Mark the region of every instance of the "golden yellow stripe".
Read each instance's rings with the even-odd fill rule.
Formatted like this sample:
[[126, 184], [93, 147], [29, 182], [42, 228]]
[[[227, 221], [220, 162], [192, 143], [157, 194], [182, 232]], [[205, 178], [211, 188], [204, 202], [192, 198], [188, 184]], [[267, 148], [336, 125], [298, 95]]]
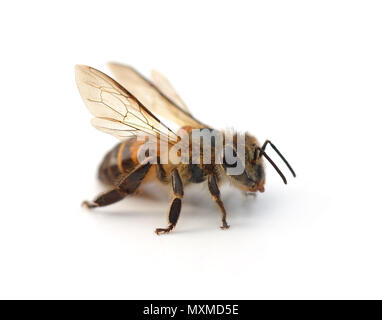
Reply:
[[121, 174], [124, 173], [123, 165], [122, 164], [122, 159], [123, 161], [122, 157], [124, 149], [126, 145], [126, 142], [122, 142], [118, 151], [117, 158], [117, 163], [119, 170]]

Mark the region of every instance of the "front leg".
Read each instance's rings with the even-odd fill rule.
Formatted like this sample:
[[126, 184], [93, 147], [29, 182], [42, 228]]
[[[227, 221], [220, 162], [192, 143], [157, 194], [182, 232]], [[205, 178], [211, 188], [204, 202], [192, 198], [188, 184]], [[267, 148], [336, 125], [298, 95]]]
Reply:
[[220, 191], [217, 184], [216, 177], [214, 174], [208, 176], [208, 187], [211, 195], [213, 199], [219, 208], [219, 209], [221, 213], [222, 220], [222, 224], [221, 229], [227, 229], [230, 227], [229, 226], [226, 221], [226, 211], [223, 203], [220, 197]]
[[154, 231], [158, 234], [167, 233], [174, 229], [178, 220], [180, 214], [182, 202], [183, 194], [184, 194], [183, 189], [183, 184], [177, 169], [173, 169], [171, 173], [171, 178], [173, 198], [170, 205], [168, 216], [169, 226], [166, 228], [158, 228]]

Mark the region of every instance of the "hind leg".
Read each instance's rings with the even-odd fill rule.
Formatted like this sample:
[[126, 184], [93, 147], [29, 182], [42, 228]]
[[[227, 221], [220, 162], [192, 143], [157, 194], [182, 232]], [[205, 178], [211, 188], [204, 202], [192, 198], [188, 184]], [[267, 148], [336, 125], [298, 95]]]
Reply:
[[88, 208], [103, 207], [117, 202], [121, 200], [126, 196], [135, 192], [140, 185], [143, 179], [146, 175], [151, 166], [151, 163], [147, 163], [139, 166], [135, 169], [128, 175], [121, 180], [117, 186], [111, 190], [101, 194], [92, 201], [84, 201], [82, 204]]
[[82, 205], [90, 209], [98, 207], [106, 206], [117, 202], [123, 199], [127, 194], [117, 188], [116, 188], [109, 191], [103, 193], [98, 196], [92, 201], [84, 201], [83, 200]]

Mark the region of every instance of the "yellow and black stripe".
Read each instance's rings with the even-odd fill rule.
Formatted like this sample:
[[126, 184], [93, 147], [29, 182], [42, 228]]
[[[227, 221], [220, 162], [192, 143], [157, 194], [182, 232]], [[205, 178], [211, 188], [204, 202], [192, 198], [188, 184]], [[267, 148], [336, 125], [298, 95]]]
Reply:
[[[123, 177], [130, 174], [133, 170], [139, 166], [138, 155], [139, 149], [145, 141], [139, 141], [134, 137], [129, 139], [118, 144], [106, 154], [98, 170], [98, 176], [100, 181], [108, 185], [116, 186], [121, 179]], [[149, 174], [145, 180], [148, 180], [157, 178], [160, 182], [169, 183], [168, 174], [168, 169], [167, 165], [162, 165], [158, 159], [157, 164], [153, 165], [153, 174]]]
[[99, 168], [98, 172], [98, 176], [101, 181], [106, 184], [115, 185], [120, 179], [122, 175], [128, 174], [134, 170], [137, 166], [139, 164], [137, 160], [137, 151], [142, 142], [139, 141], [134, 137], [123, 142], [118, 144], [111, 150], [106, 154]]

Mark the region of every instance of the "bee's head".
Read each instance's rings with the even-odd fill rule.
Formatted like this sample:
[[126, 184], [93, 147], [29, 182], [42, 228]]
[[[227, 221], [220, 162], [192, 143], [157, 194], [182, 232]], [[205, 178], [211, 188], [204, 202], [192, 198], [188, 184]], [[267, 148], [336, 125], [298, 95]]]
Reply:
[[246, 144], [245, 148], [246, 152], [245, 163], [245, 171], [250, 179], [250, 181], [254, 180], [254, 183], [248, 185], [249, 192], [254, 192], [258, 191], [260, 192], [264, 192], [265, 176], [265, 171], [263, 158], [261, 156], [261, 148], [256, 138], [246, 133]]
[[[285, 184], [288, 182], [281, 171], [265, 151], [267, 144], [269, 144], [285, 163], [295, 178], [296, 176], [295, 172], [284, 157], [271, 141], [267, 140], [261, 147], [256, 138], [246, 133], [244, 136], [234, 135], [231, 147], [234, 161], [226, 161], [226, 158], [223, 159], [223, 166], [230, 180], [240, 189], [247, 193], [264, 192], [265, 177], [264, 158], [269, 162], [278, 173]], [[237, 168], [236, 172], [231, 170], [233, 168]]]
[[226, 170], [229, 167], [237, 166], [241, 170], [241, 174], [230, 174], [227, 172], [228, 177], [235, 186], [247, 193], [264, 192], [265, 178], [265, 171], [263, 158], [261, 156], [261, 148], [256, 138], [246, 133], [245, 136], [245, 144], [242, 146], [244, 153], [239, 152], [240, 145], [235, 144], [241, 139], [235, 139], [236, 134], [234, 138], [234, 149], [233, 153], [234, 157], [237, 157], [237, 162], [230, 166], [227, 162], [222, 163]]

